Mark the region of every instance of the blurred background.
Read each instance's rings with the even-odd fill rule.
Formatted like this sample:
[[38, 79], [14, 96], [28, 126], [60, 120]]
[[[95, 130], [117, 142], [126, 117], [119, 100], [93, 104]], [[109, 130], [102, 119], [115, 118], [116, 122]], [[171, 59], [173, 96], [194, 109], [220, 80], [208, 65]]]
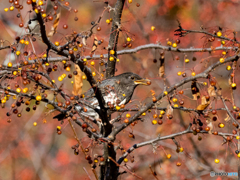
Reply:
[[[56, 112], [51, 113], [50, 109], [42, 103], [34, 110], [26, 113], [24, 104], [17, 109], [23, 115], [19, 118], [14, 114], [10, 115], [12, 122], [8, 124], [6, 113], [10, 111], [11, 105], [15, 101], [11, 96], [4, 108], [0, 109], [0, 179], [7, 180], [13, 179], [26, 180], [38, 179], [45, 180], [56, 179], [60, 180], [75, 179], [95, 179], [84, 156], [81, 152], [76, 156], [70, 146], [77, 144], [73, 133], [67, 121], [63, 124], [52, 119]], [[118, 50], [132, 49], [144, 44], [155, 43], [160, 43], [167, 46], [167, 41], [175, 42], [178, 38], [180, 41], [179, 48], [190, 48], [217, 47], [222, 46], [220, 41], [216, 39], [212, 42], [208, 42], [209, 37], [202, 34], [190, 34], [181, 38], [174, 36], [174, 32], [178, 27], [178, 20], [184, 29], [198, 30], [203, 29], [211, 33], [217, 32], [221, 26], [223, 35], [233, 39], [233, 31], [237, 32], [237, 40], [240, 26], [239, 20], [239, 0], [160, 0], [132, 0], [132, 4], [126, 1], [122, 16], [122, 30], [119, 37]], [[199, 134], [195, 136], [188, 134], [176, 138], [177, 142], [184, 148], [184, 152], [176, 153], [176, 146], [171, 139], [157, 143], [157, 149], [153, 149], [151, 145], [137, 149], [128, 157], [129, 162], [124, 166], [144, 179], [154, 179], [149, 166], [155, 171], [159, 179], [211, 179], [208, 173], [212, 170], [219, 172], [237, 172], [238, 156], [234, 153], [236, 149], [236, 140], [222, 145], [223, 141], [222, 137], [205, 134]], [[188, 77], [193, 71], [197, 74], [205, 70], [210, 65], [218, 61], [222, 54], [222, 51], [194, 53], [181, 53], [165, 51], [157, 49], [146, 49], [136, 53], [118, 56], [117, 69], [116, 74], [131, 71], [145, 78], [149, 78], [152, 82], [151, 86], [138, 87], [135, 91], [131, 102], [125, 107], [134, 108], [152, 101], [152, 90], [158, 95], [164, 90], [164, 81], [169, 87], [184, 78], [176, 74], [180, 71], [185, 72]], [[112, 18], [112, 13], [105, 12], [106, 5], [103, 0], [85, 0], [77, 1], [69, 0], [69, 8], [78, 9], [76, 14], [67, 8], [59, 7], [56, 13], [60, 13], [60, 19], [56, 34], [50, 38], [52, 42], [59, 41], [62, 45], [73, 32], [85, 32], [90, 29], [92, 21], [97, 21], [99, 17], [103, 16], [99, 25], [101, 31], [94, 30], [93, 36], [86, 41], [87, 45], [80, 50], [83, 57], [89, 55], [92, 48], [93, 38], [96, 37], [104, 42], [95, 51], [96, 55], [105, 54], [109, 39], [111, 24], [107, 24], [106, 20]], [[134, 144], [156, 138], [159, 134], [162, 136], [167, 135], [185, 130], [196, 114], [174, 110], [173, 119], [169, 120], [165, 115], [162, 119], [163, 125], [152, 125], [153, 114], [159, 115], [159, 111], [153, 110], [143, 117], [143, 122], [139, 121], [135, 126], [130, 126], [118, 135], [115, 143], [126, 150]], [[18, 24], [23, 23], [26, 28], [29, 19], [34, 17], [33, 13], [29, 13], [30, 7], [25, 0], [18, 1], [23, 6], [22, 10], [7, 11], [3, 10], [13, 5], [6, 0], [0, 0], [0, 26], [1, 30], [0, 37], [1, 46], [13, 44], [17, 35], [30, 40], [30, 45], [17, 47], [22, 51], [34, 52], [39, 57], [46, 53], [46, 46], [42, 42], [40, 38], [36, 36], [36, 41], [31, 42], [31, 38], [26, 35], [27, 31]], [[226, 66], [232, 64], [226, 64], [211, 73], [220, 88], [224, 97], [231, 99], [231, 92], [228, 82], [231, 71], [226, 71]], [[75, 125], [78, 136], [85, 148], [89, 147], [91, 156], [102, 154], [102, 146], [96, 144], [88, 138], [81, 128]], [[183, 100], [185, 107], [195, 108], [202, 102], [193, 99], [190, 87], [191, 82], [178, 89], [184, 91], [183, 96], [177, 93], [175, 97], [179, 100]], [[225, 122], [226, 112], [218, 111], [216, 115], [218, 119], [213, 124], [213, 130], [232, 133], [233, 127], [231, 122]], [[19, 62], [25, 57], [21, 56], [16, 57], [9, 49], [0, 50], [0, 63]], [[164, 53], [165, 61], [165, 80], [158, 75], [160, 64], [160, 53]], [[58, 87], [62, 82], [57, 83], [57, 78], [64, 70], [63, 64], [58, 62], [58, 71], [51, 73], [51, 77], [56, 80]], [[97, 72], [96, 79], [101, 77], [104, 67], [99, 65], [100, 60], [94, 60], [96, 65], [91, 69]], [[67, 79], [63, 81], [63, 91], [71, 94], [73, 87], [71, 80]], [[46, 14], [51, 13], [55, 19], [52, 1], [47, 0], [45, 6]], [[240, 106], [239, 101], [238, 88], [232, 92], [236, 106]], [[128, 173], [121, 175], [119, 179], [133, 180], [137, 178]], [[224, 107], [220, 100], [211, 102], [211, 108]], [[207, 95], [207, 86], [199, 84], [201, 95]], [[132, 39], [132, 47], [123, 47], [128, 36]], [[83, 93], [87, 91], [90, 87], [86, 79], [83, 83]], [[47, 33], [52, 28], [54, 20], [46, 23]], [[16, 78], [10, 83], [23, 86], [21, 80]], [[163, 99], [159, 107], [167, 107], [168, 99]], [[58, 136], [56, 126], [61, 126], [62, 134]], [[239, 72], [235, 71], [235, 82], [239, 84], [238, 76]], [[217, 126], [221, 121], [226, 126], [221, 129]], [[117, 0], [111, 0], [108, 5], [114, 6]], [[30, 26], [34, 28], [37, 24], [33, 21]], [[219, 164], [213, 163], [216, 158], [220, 160]], [[185, 58], [190, 59], [190, 63], [184, 63]], [[133, 133], [135, 138], [129, 138], [129, 133]], [[202, 121], [206, 127], [206, 120], [201, 116]], [[225, 47], [233, 45], [226, 41]], [[166, 154], [171, 154], [171, 159], [167, 159]], [[198, 82], [209, 82], [201, 78]], [[232, 111], [233, 104], [228, 103], [229, 107]], [[226, 56], [230, 56], [234, 53], [229, 51]], [[68, 29], [63, 28], [64, 23], [68, 25]], [[50, 57], [57, 57], [57, 55], [50, 53]], [[38, 34], [38, 26], [33, 30]], [[118, 150], [118, 158], [123, 153]], [[176, 166], [176, 162], [181, 162], [181, 166]], [[34, 106], [36, 102], [31, 102], [30, 107]], [[156, 27], [154, 31], [150, 30], [152, 26]], [[192, 61], [192, 57], [196, 57], [197, 61]], [[33, 122], [37, 122], [37, 126], [33, 126]], [[16, 17], [21, 13], [21, 18]], [[116, 123], [117, 127], [122, 122]], [[96, 172], [100, 169], [97, 165]], [[71, 71], [75, 70], [73, 65]], [[113, 118], [119, 114], [115, 113]], [[67, 1], [60, 1], [64, 4]], [[52, 97], [51, 92], [48, 97]]]

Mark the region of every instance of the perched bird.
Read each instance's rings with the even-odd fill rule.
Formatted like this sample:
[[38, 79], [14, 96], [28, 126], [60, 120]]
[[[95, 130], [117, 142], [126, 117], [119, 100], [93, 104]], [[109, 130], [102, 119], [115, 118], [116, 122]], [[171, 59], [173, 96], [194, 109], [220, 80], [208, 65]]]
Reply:
[[[105, 105], [107, 108], [119, 106], [127, 104], [130, 101], [133, 94], [135, 88], [139, 85], [148, 85], [150, 84], [150, 80], [141, 78], [140, 76], [131, 72], [128, 72], [103, 80], [98, 86], [100, 89], [103, 97], [105, 101]], [[86, 117], [91, 117], [95, 119], [99, 119], [99, 116], [97, 112], [100, 110], [99, 104], [93, 89], [90, 89], [89, 91], [84, 94], [84, 99], [83, 97], [82, 102], [85, 102], [91, 105], [91, 107], [83, 105], [83, 103], [78, 103], [74, 105], [75, 110], [82, 115]], [[67, 117], [62, 113], [52, 118], [55, 118], [59, 120], [62, 120]]]

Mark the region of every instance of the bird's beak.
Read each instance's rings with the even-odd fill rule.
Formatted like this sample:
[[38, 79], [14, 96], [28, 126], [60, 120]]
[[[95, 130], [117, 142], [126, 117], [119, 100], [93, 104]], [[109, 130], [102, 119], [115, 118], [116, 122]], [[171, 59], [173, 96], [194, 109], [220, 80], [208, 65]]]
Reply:
[[137, 85], [150, 85], [151, 83], [152, 82], [148, 79], [140, 79], [142, 80], [137, 80], [133, 82]]

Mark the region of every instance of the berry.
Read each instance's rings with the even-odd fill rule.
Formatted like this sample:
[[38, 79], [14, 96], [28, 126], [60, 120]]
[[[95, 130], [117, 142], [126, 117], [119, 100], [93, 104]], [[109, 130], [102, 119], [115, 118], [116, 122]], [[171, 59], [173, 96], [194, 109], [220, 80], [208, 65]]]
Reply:
[[219, 37], [223, 35], [222, 34], [219, 30], [217, 33], [218, 38]]
[[214, 161], [217, 165], [220, 161], [219, 159], [215, 159]]
[[151, 30], [154, 31], [155, 29], [155, 27], [153, 26], [151, 26]]
[[40, 100], [42, 99], [40, 95], [38, 95], [37, 97], [36, 95], [36, 100], [38, 101], [42, 101]]

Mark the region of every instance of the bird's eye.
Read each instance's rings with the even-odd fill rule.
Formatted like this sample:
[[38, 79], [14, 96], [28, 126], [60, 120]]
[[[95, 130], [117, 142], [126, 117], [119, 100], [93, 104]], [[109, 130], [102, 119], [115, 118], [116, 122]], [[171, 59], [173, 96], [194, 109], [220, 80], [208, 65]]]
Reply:
[[134, 80], [136, 78], [133, 76], [131, 76], [131, 79]]

